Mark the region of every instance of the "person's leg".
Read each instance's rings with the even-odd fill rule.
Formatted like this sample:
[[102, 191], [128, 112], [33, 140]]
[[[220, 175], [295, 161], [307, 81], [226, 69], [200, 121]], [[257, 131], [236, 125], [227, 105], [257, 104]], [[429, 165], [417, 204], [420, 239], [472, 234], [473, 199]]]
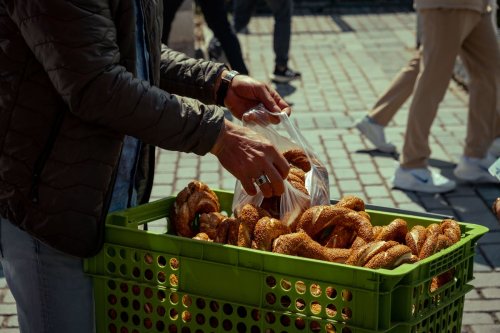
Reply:
[[45, 245], [4, 219], [0, 217], [0, 233], [1, 261], [8, 285], [16, 301], [19, 325], [21, 333], [39, 332], [44, 333], [95, 333], [94, 306], [92, 283], [91, 278], [83, 273], [83, 259], [68, 256]]
[[244, 62], [240, 44], [238, 39], [231, 26], [228, 20], [224, 0], [197, 0], [198, 5], [199, 4], [208, 26], [213, 32], [215, 37], [219, 40], [230, 65], [233, 69], [243, 74], [248, 74], [248, 70]]
[[418, 76], [420, 67], [421, 52], [417, 51], [407, 65], [401, 69], [388, 88], [379, 98], [369, 113], [369, 117], [373, 119], [378, 124], [385, 127], [392, 119], [396, 113], [411, 95], [414, 89], [416, 80]]
[[291, 23], [293, 8], [293, 0], [266, 0], [273, 14], [274, 18], [273, 47], [275, 55], [275, 63], [277, 67], [287, 67], [289, 54], [291, 34]]
[[429, 145], [430, 128], [435, 118], [439, 104], [443, 98], [451, 78], [456, 57], [463, 41], [472, 28], [470, 24], [463, 21], [471, 11], [447, 9], [423, 10], [419, 12], [422, 26], [422, 65], [415, 87], [413, 99], [410, 106], [404, 143], [400, 160], [402, 168], [426, 168], [431, 153]]
[[256, 4], [256, 0], [233, 0], [233, 25], [236, 32], [239, 32], [247, 26], [252, 16], [255, 9]]
[[175, 17], [176, 13], [182, 4], [184, 0], [163, 0], [163, 23], [162, 36], [161, 40], [163, 44], [168, 45], [168, 42], [172, 23]]

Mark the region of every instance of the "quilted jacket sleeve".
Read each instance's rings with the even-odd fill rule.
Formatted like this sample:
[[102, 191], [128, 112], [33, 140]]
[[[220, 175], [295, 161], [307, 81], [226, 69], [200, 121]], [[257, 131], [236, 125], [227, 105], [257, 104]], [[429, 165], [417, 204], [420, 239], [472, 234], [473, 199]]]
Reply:
[[[134, 77], [120, 64], [120, 54], [117, 42], [117, 32], [109, 6], [108, 1], [90, 0], [46, 0], [42, 1], [24, 0], [4, 0], [9, 15], [18, 27], [25, 41], [48, 75], [54, 87], [68, 105], [71, 112], [85, 121], [108, 127], [120, 133], [134, 136], [149, 144], [153, 144], [165, 149], [206, 154], [214, 144], [223, 122], [223, 113], [218, 107], [205, 105], [193, 99], [177, 97]], [[202, 64], [180, 57], [171, 57], [167, 72], [170, 79], [180, 75], [180, 79], [167, 86], [177, 92], [189, 92], [188, 86], [201, 90], [215, 80], [210, 77], [204, 78], [202, 73], [216, 73], [221, 65], [206, 63]], [[205, 95], [202, 99], [206, 101], [211, 100]], [[192, 93], [193, 98], [201, 94]], [[200, 80], [207, 83], [199, 85]], [[176, 82], [182, 86], [176, 88]]]

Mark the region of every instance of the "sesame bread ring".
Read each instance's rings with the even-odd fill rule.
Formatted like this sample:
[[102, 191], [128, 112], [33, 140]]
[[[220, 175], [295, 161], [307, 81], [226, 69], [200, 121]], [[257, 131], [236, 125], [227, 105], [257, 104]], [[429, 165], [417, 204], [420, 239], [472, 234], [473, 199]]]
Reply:
[[359, 266], [363, 266], [369, 262], [374, 256], [389, 249], [391, 247], [398, 244], [397, 242], [393, 241], [373, 241], [362, 246], [351, 252], [351, 254], [345, 263], [351, 265]]
[[364, 201], [360, 198], [352, 195], [346, 195], [341, 198], [336, 204], [333, 205], [336, 207], [340, 207], [347, 208], [351, 209], [355, 211], [364, 211], [365, 209], [365, 205]]
[[196, 240], [200, 240], [212, 242], [214, 241], [205, 233], [201, 232], [197, 234], [192, 238]]
[[268, 217], [262, 217], [257, 223], [254, 230], [254, 235], [252, 244], [252, 248], [257, 249], [268, 251], [272, 251], [272, 245], [274, 240], [281, 235], [290, 233], [289, 227], [283, 224], [280, 220]]
[[352, 250], [348, 249], [339, 249], [327, 248], [322, 246], [311, 238], [310, 236], [303, 232], [297, 232], [280, 236], [273, 241], [273, 252], [303, 257], [328, 261], [332, 262], [343, 263], [349, 256]]
[[419, 225], [416, 225], [406, 234], [405, 239], [405, 244], [411, 249], [413, 254], [418, 256], [421, 250], [426, 238], [426, 230], [423, 226]]
[[350, 228], [340, 225], [336, 225], [338, 226], [334, 226], [333, 230], [324, 243], [324, 246], [332, 248], [349, 248], [353, 242], [356, 237], [356, 232]]
[[412, 263], [416, 261], [416, 257], [412, 255], [411, 249], [407, 245], [397, 244], [384, 251], [379, 253], [372, 257], [363, 267], [374, 269], [381, 268], [391, 269], [396, 267], [404, 263]]
[[237, 245], [250, 248], [251, 246], [255, 226], [260, 219], [265, 216], [270, 217], [269, 213], [263, 209], [252, 204], [245, 204], [241, 209], [237, 217], [239, 221], [238, 238]]
[[341, 225], [352, 229], [357, 232], [357, 236], [362, 238], [368, 242], [373, 240], [372, 224], [356, 212], [348, 208], [336, 207], [332, 205], [320, 205], [318, 206], [314, 206], [306, 210], [301, 216], [297, 225], [297, 230], [303, 229], [311, 238], [316, 239], [323, 231], [326, 227], [337, 225]]
[[199, 232], [207, 234], [210, 239], [215, 239], [217, 232], [217, 227], [223, 220], [228, 217], [218, 212], [211, 212], [209, 213], [202, 213], [199, 218]]
[[309, 161], [307, 156], [303, 150], [299, 149], [293, 149], [286, 151], [282, 154], [285, 158], [290, 164], [299, 168], [305, 172], [307, 172], [311, 170], [311, 165]]
[[450, 219], [446, 219], [442, 221], [440, 225], [442, 234], [449, 238], [449, 239], [453, 245], [454, 244], [458, 242], [461, 238], [461, 232], [460, 225], [454, 220]]
[[392, 240], [396, 241], [400, 243], [404, 243], [405, 238], [408, 231], [408, 227], [406, 221], [402, 219], [395, 219], [390, 223], [382, 228], [381, 232], [375, 238], [375, 240]]
[[216, 194], [204, 183], [195, 180], [190, 182], [177, 196], [173, 208], [172, 217], [178, 235], [191, 238], [196, 234], [193, 227], [193, 222], [197, 214], [221, 211], [220, 210], [220, 205]]
[[292, 177], [300, 179], [304, 184], [305, 182], [305, 172], [301, 169], [292, 165], [290, 168], [288, 176], [292, 176]]

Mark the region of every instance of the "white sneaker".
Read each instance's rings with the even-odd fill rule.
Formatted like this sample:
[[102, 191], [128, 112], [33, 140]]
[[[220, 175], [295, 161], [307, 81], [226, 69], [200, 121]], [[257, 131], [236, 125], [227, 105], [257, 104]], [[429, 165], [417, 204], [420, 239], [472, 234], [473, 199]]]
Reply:
[[462, 156], [455, 169], [454, 170], [454, 175], [458, 178], [465, 181], [480, 183], [499, 183], [500, 181], [495, 177], [489, 173], [488, 168], [495, 162], [496, 158], [492, 155], [488, 154], [485, 158], [481, 159]]
[[450, 191], [455, 189], [457, 183], [441, 175], [438, 171], [427, 168], [403, 169], [402, 167], [398, 167], [392, 180], [392, 183], [395, 188], [414, 191], [430, 193], [441, 193]]
[[500, 157], [500, 137], [497, 137], [493, 142], [490, 147], [488, 152], [492, 155], [497, 158]]
[[391, 143], [386, 141], [384, 131], [384, 127], [374, 122], [369, 116], [366, 116], [355, 124], [356, 128], [380, 151], [388, 153], [392, 153], [396, 151], [396, 147]]

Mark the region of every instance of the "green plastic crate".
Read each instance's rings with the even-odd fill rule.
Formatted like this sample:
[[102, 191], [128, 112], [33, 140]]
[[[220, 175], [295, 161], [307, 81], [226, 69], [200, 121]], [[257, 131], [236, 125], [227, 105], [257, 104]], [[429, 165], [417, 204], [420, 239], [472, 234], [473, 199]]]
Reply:
[[[305, 332], [340, 332], [344, 333], [387, 332], [460, 332], [464, 295], [473, 288], [468, 284], [473, 278], [473, 262], [476, 242], [488, 229], [479, 225], [460, 223], [463, 237], [457, 244], [415, 264], [404, 264], [392, 270], [381, 269], [375, 270], [195, 240], [167, 234], [160, 234], [142, 230], [141, 225], [167, 217], [175, 198], [171, 197], [110, 215], [107, 219], [104, 248], [98, 255], [85, 261], [85, 270], [94, 280], [97, 325], [98, 333], [179, 332], [248, 332], [252, 333]], [[411, 226], [416, 224], [427, 225], [441, 220], [417, 216], [369, 210], [374, 225], [385, 225], [397, 217], [405, 219]], [[433, 293], [428, 290], [432, 278], [451, 269], [455, 270], [454, 279]], [[231, 211], [232, 192], [215, 191], [219, 197], [222, 210]]]

